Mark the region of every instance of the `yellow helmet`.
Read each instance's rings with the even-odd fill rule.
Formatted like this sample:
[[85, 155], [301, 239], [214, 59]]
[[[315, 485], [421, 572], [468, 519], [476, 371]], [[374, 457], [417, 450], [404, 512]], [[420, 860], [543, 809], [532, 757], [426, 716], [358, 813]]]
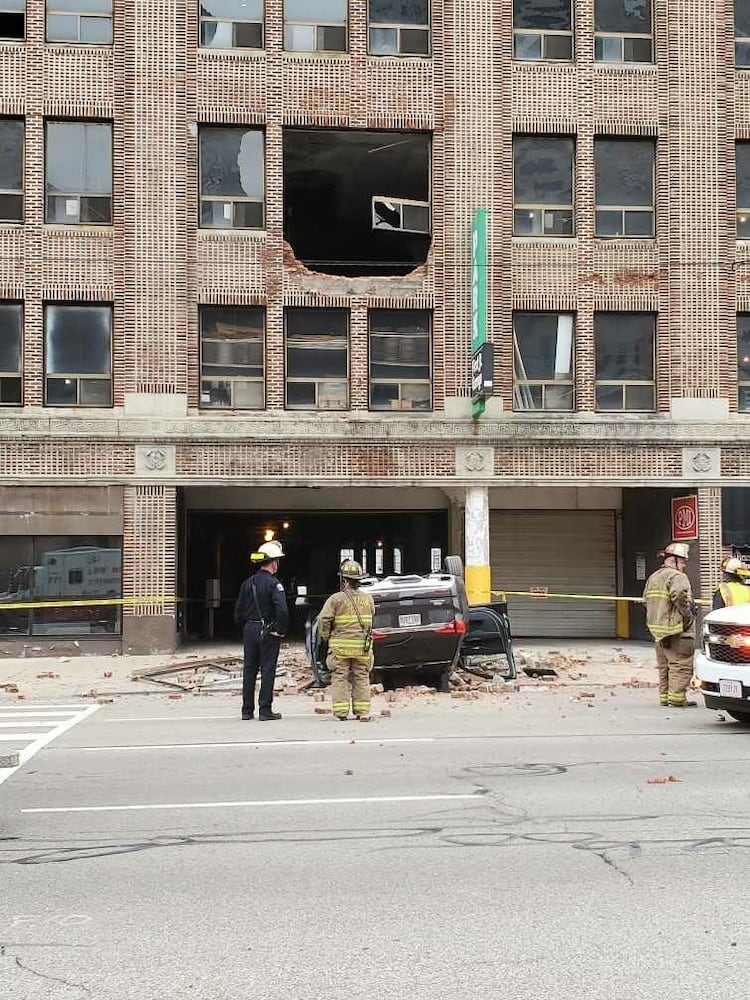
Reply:
[[727, 575], [742, 578], [750, 577], [750, 568], [739, 559], [735, 557], [728, 557], [722, 560], [720, 568], [722, 572]]

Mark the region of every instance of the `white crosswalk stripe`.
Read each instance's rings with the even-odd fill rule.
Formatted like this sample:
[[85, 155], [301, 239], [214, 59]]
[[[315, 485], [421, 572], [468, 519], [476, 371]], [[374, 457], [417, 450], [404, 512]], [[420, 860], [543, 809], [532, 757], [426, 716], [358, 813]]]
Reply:
[[38, 752], [58, 737], [89, 716], [98, 709], [99, 705], [62, 705], [46, 704], [33, 708], [27, 704], [23, 706], [0, 705], [0, 754], [5, 755], [14, 750], [19, 750], [19, 764], [14, 767], [0, 767], [0, 785], [9, 778]]

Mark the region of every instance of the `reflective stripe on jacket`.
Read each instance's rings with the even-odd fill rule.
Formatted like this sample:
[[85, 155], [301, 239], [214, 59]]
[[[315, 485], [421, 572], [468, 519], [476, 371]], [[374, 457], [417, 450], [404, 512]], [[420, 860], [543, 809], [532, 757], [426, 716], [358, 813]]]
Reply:
[[723, 600], [723, 606], [726, 607], [742, 604], [750, 603], [750, 586], [742, 583], [732, 581], [728, 581], [721, 584], [719, 588], [719, 592]]
[[695, 625], [691, 584], [686, 574], [672, 567], [663, 566], [649, 577], [644, 588], [643, 599], [646, 605], [647, 626], [656, 642], [660, 642], [669, 636], [680, 635], [695, 637]]
[[329, 649], [344, 657], [356, 657], [369, 654], [368, 636], [371, 631], [375, 607], [371, 595], [352, 590], [338, 592], [328, 598], [321, 612], [319, 620], [319, 634], [321, 638], [328, 641]]

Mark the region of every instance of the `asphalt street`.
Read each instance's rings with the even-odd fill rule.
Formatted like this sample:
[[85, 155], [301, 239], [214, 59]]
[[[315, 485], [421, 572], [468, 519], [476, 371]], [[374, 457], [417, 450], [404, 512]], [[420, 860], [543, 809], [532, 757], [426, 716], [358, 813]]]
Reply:
[[[744, 893], [750, 833], [750, 804], [747, 793], [750, 732], [703, 709], [679, 712], [657, 708], [653, 691], [631, 690], [583, 704], [561, 690], [497, 705], [439, 699], [436, 704], [412, 704], [366, 726], [313, 716], [309, 701], [278, 723], [240, 722], [232, 697], [179, 701], [125, 697], [83, 715], [37, 749], [0, 788], [0, 997], [15, 1000], [183, 1000], [366, 1000], [445, 1000], [519, 998], [531, 1000], [673, 1000], [747, 997], [750, 977], [750, 930]], [[0, 710], [6, 723], [15, 709]]]

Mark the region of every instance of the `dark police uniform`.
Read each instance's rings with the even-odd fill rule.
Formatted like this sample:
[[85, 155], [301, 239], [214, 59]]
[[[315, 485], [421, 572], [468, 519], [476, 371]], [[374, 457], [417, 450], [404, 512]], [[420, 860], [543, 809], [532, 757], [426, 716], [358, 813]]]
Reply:
[[234, 608], [234, 621], [243, 628], [244, 654], [242, 715], [252, 717], [254, 711], [255, 687], [259, 670], [261, 678], [258, 706], [260, 719], [271, 715], [276, 668], [280, 646], [280, 639], [286, 634], [288, 626], [288, 611], [283, 587], [275, 575], [262, 568], [243, 582]]

